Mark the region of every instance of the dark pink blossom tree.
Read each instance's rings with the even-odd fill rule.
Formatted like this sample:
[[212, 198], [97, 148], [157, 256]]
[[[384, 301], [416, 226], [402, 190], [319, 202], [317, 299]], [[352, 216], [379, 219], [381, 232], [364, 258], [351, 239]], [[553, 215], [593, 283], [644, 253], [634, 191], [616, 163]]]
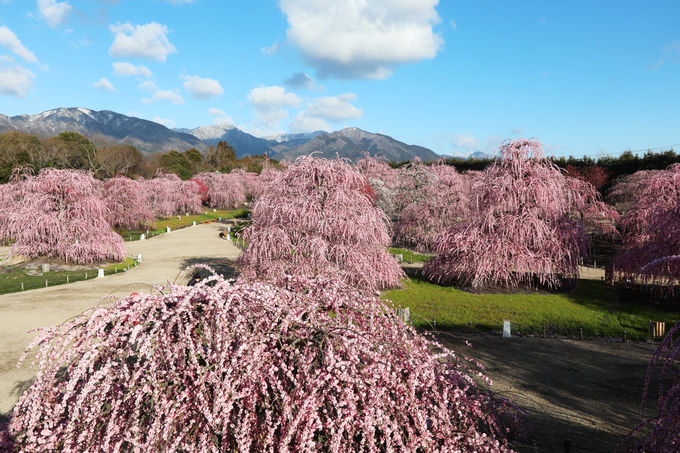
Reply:
[[195, 176], [196, 179], [204, 183], [208, 188], [208, 202], [210, 207], [222, 209], [233, 209], [243, 205], [246, 200], [245, 186], [241, 173], [231, 173], [227, 174], [218, 172], [212, 172], [210, 173], [202, 173]]
[[247, 245], [239, 259], [244, 275], [251, 277], [279, 277], [286, 274], [315, 276], [330, 275], [357, 287], [373, 290], [397, 286], [404, 274], [396, 261], [386, 250], [390, 240], [385, 214], [374, 206], [365, 191], [366, 180], [355, 168], [340, 160], [329, 160], [311, 157], [301, 157], [284, 171], [269, 186], [269, 190], [258, 198], [252, 213], [253, 224], [244, 230], [243, 237]]
[[437, 240], [450, 226], [461, 223], [468, 218], [470, 191], [469, 178], [457, 172], [453, 166], [439, 163], [426, 168], [433, 176], [428, 184], [418, 187], [413, 195], [414, 200], [403, 209], [399, 219], [394, 226], [396, 242], [413, 248], [419, 251], [430, 251], [435, 248]]
[[43, 169], [36, 175], [25, 173], [15, 175], [16, 189], [20, 200], [9, 214], [6, 222], [0, 224], [0, 237], [14, 239], [11, 250], [12, 255], [21, 255], [33, 258], [41, 256], [55, 257], [69, 263], [86, 264], [110, 260], [119, 261], [125, 259], [125, 248], [122, 238], [112, 230], [106, 219], [107, 210], [100, 198], [97, 182], [89, 172], [74, 170]]
[[118, 176], [108, 179], [103, 183], [102, 200], [108, 211], [106, 215], [107, 220], [111, 226], [118, 228], [134, 229], [153, 222], [154, 217], [150, 207], [141, 182], [133, 180], [123, 176]]
[[[680, 333], [680, 323], [676, 323], [670, 330], [654, 353], [650, 362], [644, 388], [642, 411], [644, 420], [629, 435], [628, 440], [641, 435], [642, 439], [635, 445], [631, 445], [630, 451], [645, 452], [677, 452], [680, 448], [680, 371], [677, 366], [680, 356], [680, 341], [677, 340]], [[659, 382], [657, 403], [658, 411], [653, 417], [644, 418], [645, 409], [652, 379], [657, 373]]]
[[507, 141], [500, 147], [500, 158], [476, 176], [471, 189], [470, 219], [463, 224], [451, 226], [440, 238], [436, 247], [437, 256], [426, 263], [423, 273], [432, 280], [476, 288], [515, 287], [519, 286], [557, 288], [565, 282], [578, 277], [578, 259], [588, 252], [589, 239], [581, 225], [573, 217], [591, 206], [599, 197], [592, 186], [584, 193], [584, 186], [575, 184], [545, 157], [542, 146], [538, 141], [522, 140]]
[[633, 180], [638, 191], [632, 206], [621, 221], [624, 237], [623, 251], [613, 259], [612, 277], [623, 279], [635, 279], [645, 284], [647, 288], [667, 298], [676, 296], [680, 287], [680, 164], [675, 164], [667, 169], [647, 173], [640, 184], [637, 179]]
[[76, 317], [41, 333], [30, 346], [39, 348], [35, 362], [40, 364], [36, 379], [14, 408], [9, 433], [20, 451], [99, 451], [282, 452], [423, 451], [510, 452], [505, 426], [498, 421], [501, 414], [516, 415], [511, 405], [493, 398], [476, 382], [487, 380], [474, 363], [420, 334], [403, 322], [380, 299], [362, 294], [332, 280], [287, 279], [286, 288], [259, 282], [231, 282], [215, 277], [191, 287], [170, 285], [159, 295], [134, 295]]

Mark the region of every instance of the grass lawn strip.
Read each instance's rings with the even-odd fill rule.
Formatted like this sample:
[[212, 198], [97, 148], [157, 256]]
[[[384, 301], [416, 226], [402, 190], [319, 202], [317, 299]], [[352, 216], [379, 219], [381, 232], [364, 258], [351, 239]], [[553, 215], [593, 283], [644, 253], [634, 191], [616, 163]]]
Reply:
[[409, 307], [413, 324], [419, 328], [429, 328], [435, 325], [437, 329], [500, 331], [504, 320], [510, 320], [513, 334], [543, 334], [544, 327], [548, 335], [578, 337], [581, 328], [585, 337], [607, 337], [622, 338], [625, 329], [628, 338], [634, 340], [648, 340], [648, 320], [667, 322], [668, 327], [680, 319], [680, 313], [667, 311], [640, 304], [618, 304], [615, 295], [615, 289], [601, 281], [580, 279], [575, 290], [563, 293], [472, 294], [450, 287], [439, 286], [423, 279], [405, 279], [403, 289], [384, 291], [381, 298], [391, 300], [395, 306]]
[[[246, 209], [239, 209], [235, 210], [217, 210], [215, 213], [210, 210], [203, 214], [195, 215], [183, 216], [164, 219], [156, 220], [153, 227], [149, 228], [147, 238], [153, 237], [167, 232], [167, 226], [174, 230], [192, 226], [194, 221], [198, 224], [204, 221], [220, 219], [245, 218], [250, 211]], [[141, 234], [146, 234], [147, 230], [116, 230], [122, 236], [125, 241], [134, 241], [140, 239]]]
[[[59, 285], [67, 283], [67, 276], [69, 283], [84, 280], [86, 275], [88, 280], [97, 277], [98, 267], [86, 268], [71, 271], [61, 270], [50, 271], [39, 275], [28, 275], [25, 268], [18, 266], [11, 268], [11, 272], [5, 273], [0, 273], [0, 294], [12, 293], [21, 291], [21, 283], [23, 282], [25, 290], [44, 288], [46, 279], [49, 286]], [[136, 266], [136, 260], [132, 258], [127, 258], [126, 261], [109, 265], [103, 268], [105, 275], [110, 275], [121, 272], [125, 272], [127, 268], [131, 268]]]
[[393, 255], [401, 254], [403, 258], [403, 261], [411, 264], [425, 262], [432, 258], [435, 255], [421, 254], [405, 248], [393, 248], [391, 247], [387, 250]]

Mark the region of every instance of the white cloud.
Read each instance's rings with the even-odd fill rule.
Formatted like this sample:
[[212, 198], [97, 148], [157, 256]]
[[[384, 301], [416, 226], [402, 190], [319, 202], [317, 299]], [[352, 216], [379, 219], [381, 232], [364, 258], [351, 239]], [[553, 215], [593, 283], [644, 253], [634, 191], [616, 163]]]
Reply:
[[158, 91], [160, 88], [152, 81], [145, 81], [138, 86], [140, 90], [152, 92]]
[[330, 129], [329, 125], [322, 119], [308, 115], [305, 111], [298, 113], [289, 126], [292, 132], [313, 132], [319, 130], [324, 130], [326, 131]]
[[651, 67], [652, 70], [656, 70], [660, 68], [664, 63], [676, 64], [680, 57], [680, 41], [673, 41], [668, 44], [662, 47], [662, 57], [653, 65]]
[[290, 88], [294, 89], [298, 89], [302, 88], [310, 90], [314, 89], [316, 86], [314, 79], [310, 76], [304, 72], [297, 72], [284, 81], [284, 85], [288, 86]]
[[32, 87], [35, 76], [30, 70], [18, 65], [17, 66], [7, 67], [0, 66], [0, 95], [8, 95], [20, 97], [24, 97]]
[[461, 133], [457, 134], [453, 134], [451, 137], [451, 142], [455, 148], [469, 151], [473, 151], [479, 148], [480, 143], [478, 139], [472, 135], [468, 133]]
[[148, 78], [152, 76], [152, 72], [144, 65], [134, 65], [130, 63], [126, 62], [114, 62], [112, 64], [115, 75], [128, 76], [140, 75]]
[[24, 60], [31, 63], [37, 63], [38, 61], [34, 53], [25, 47], [18, 38], [15, 33], [10, 30], [7, 26], [0, 26], [0, 45], [11, 51]]
[[141, 90], [153, 93], [151, 98], [143, 98], [141, 102], [148, 104], [153, 102], [168, 101], [174, 104], [184, 104], [185, 102], [184, 98], [179, 93], [177, 89], [173, 90], [161, 90], [153, 81], [147, 80], [142, 83], [137, 87]]
[[176, 122], [172, 120], [158, 117], [154, 117], [152, 121], [163, 125], [169, 128], [176, 126]]
[[449, 22], [449, 25], [452, 30], [457, 30], [457, 24], [455, 20], [453, 19], [452, 18]]
[[164, 101], [168, 101], [174, 104], [184, 104], [185, 102], [184, 98], [176, 91], [172, 90], [159, 90], [154, 92], [151, 98], [149, 100], [148, 98], [142, 99], [142, 102], [147, 103], [157, 102]]
[[115, 89], [112, 83], [106, 78], [101, 78], [99, 81], [93, 84], [94, 87], [100, 89], [107, 91], [111, 91], [109, 92], [115, 91]]
[[37, 3], [39, 12], [42, 19], [51, 27], [55, 27], [65, 21], [68, 14], [72, 9], [72, 7], [67, 1], [59, 2], [55, 0], [38, 0]]
[[270, 46], [261, 48], [260, 52], [263, 54], [268, 55], [272, 55], [277, 52], [279, 48], [279, 43], [277, 42], [279, 41], [275, 42]]
[[368, 1], [346, 0], [281, 0], [280, 6], [288, 21], [287, 38], [299, 48], [307, 61], [318, 69], [321, 76], [334, 76], [342, 78], [358, 78], [381, 79], [388, 77], [397, 64], [414, 62], [434, 57], [443, 43], [441, 36], [433, 31], [433, 26], [441, 21], [435, 9], [439, 0], [374, 0]]
[[182, 76], [182, 79], [184, 79], [183, 88], [190, 93], [195, 99], [210, 99], [220, 95], [224, 92], [220, 84], [217, 80], [195, 76]]
[[208, 112], [210, 116], [214, 117], [213, 123], [220, 125], [233, 125], [234, 123], [233, 119], [227, 115], [224, 111], [216, 108], [209, 108]]
[[248, 94], [248, 99], [260, 120], [266, 124], [271, 125], [288, 117], [286, 108], [299, 106], [301, 101], [299, 97], [293, 93], [286, 92], [284, 87], [280, 86], [262, 86], [252, 89]]
[[178, 5], [179, 4], [189, 4], [194, 2], [196, 0], [165, 0], [169, 3]]
[[346, 120], [359, 118], [363, 114], [362, 110], [352, 105], [350, 101], [356, 100], [356, 95], [352, 93], [346, 93], [338, 96], [324, 97], [318, 98], [307, 104], [307, 114], [311, 116], [337, 122]]
[[109, 50], [109, 54], [113, 57], [133, 57], [165, 62], [168, 55], [177, 52], [176, 48], [169, 41], [167, 37], [168, 30], [167, 26], [153, 22], [142, 25], [133, 25], [128, 22], [123, 24], [110, 25], [110, 29], [115, 35], [114, 40]]

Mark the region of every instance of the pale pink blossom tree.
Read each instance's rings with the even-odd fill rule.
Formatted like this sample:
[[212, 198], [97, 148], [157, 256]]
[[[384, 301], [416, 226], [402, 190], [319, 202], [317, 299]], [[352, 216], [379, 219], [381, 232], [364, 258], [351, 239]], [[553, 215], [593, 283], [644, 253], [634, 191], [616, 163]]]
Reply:
[[392, 168], [386, 163], [367, 154], [363, 158], [357, 161], [356, 166], [359, 171], [367, 178], [374, 195], [374, 202], [391, 220], [397, 216], [398, 210], [396, 198], [399, 185], [399, 171]]
[[19, 208], [21, 201], [21, 196], [16, 183], [9, 182], [4, 184], [0, 184], [0, 244], [6, 244], [11, 238], [9, 235], [8, 222], [13, 211]]
[[590, 207], [593, 201], [599, 201], [593, 187], [584, 194], [582, 185], [575, 184], [545, 157], [542, 146], [539, 142], [521, 139], [504, 143], [500, 149], [500, 157], [476, 177], [471, 189], [470, 219], [462, 224], [452, 226], [440, 238], [436, 247], [437, 256], [426, 263], [422, 273], [432, 280], [474, 288], [515, 287], [519, 286], [557, 288], [567, 281], [578, 278], [578, 259], [588, 253], [589, 239], [584, 229], [573, 217]]
[[108, 211], [106, 215], [107, 220], [112, 227], [119, 228], [134, 229], [153, 222], [154, 217], [150, 207], [141, 182], [133, 180], [123, 176], [116, 176], [103, 182], [102, 200]]
[[10, 213], [6, 222], [0, 224], [0, 237], [14, 239], [11, 250], [11, 255], [21, 255], [33, 258], [42, 256], [58, 258], [68, 263], [87, 264], [109, 260], [120, 261], [125, 258], [125, 248], [122, 238], [112, 230], [106, 219], [107, 209], [101, 200], [97, 182], [89, 172], [74, 170], [43, 169], [36, 175], [25, 173], [15, 174], [15, 183], [19, 201]]
[[222, 209], [233, 209], [243, 205], [246, 200], [245, 186], [241, 173], [229, 173], [211, 172], [198, 174], [194, 178], [204, 183], [208, 188], [208, 202], [210, 207]]
[[247, 245], [239, 259], [244, 275], [251, 277], [279, 277], [286, 274], [299, 275], [330, 275], [357, 287], [373, 290], [398, 286], [403, 273], [399, 265], [386, 249], [390, 242], [390, 235], [387, 227], [388, 221], [384, 213], [374, 206], [365, 191], [367, 181], [355, 168], [340, 160], [329, 160], [312, 157], [301, 157], [280, 174], [269, 186], [269, 190], [258, 198], [252, 213], [253, 224], [244, 230], [242, 237]]
[[478, 382], [488, 381], [476, 364], [417, 332], [402, 321], [379, 298], [368, 296], [330, 280], [287, 279], [283, 287], [260, 282], [226, 281], [217, 276], [191, 287], [170, 285], [155, 295], [133, 295], [114, 302], [108, 307], [98, 307], [39, 334], [29, 348], [37, 347], [38, 374], [32, 386], [21, 396], [12, 414], [9, 434], [19, 451], [172, 451], [195, 452], [371, 452], [404, 451], [510, 452], [506, 428], [499, 420], [508, 414], [510, 421], [518, 414], [510, 404], [493, 398]]
[[404, 208], [394, 226], [396, 242], [423, 252], [431, 251], [435, 248], [437, 240], [450, 226], [461, 223], [467, 219], [469, 211], [470, 181], [466, 176], [458, 173], [453, 166], [438, 163], [424, 169], [433, 175], [428, 184], [416, 188], [413, 197], [413, 201]]
[[621, 279], [636, 279], [645, 284], [647, 288], [667, 298], [676, 296], [680, 287], [680, 165], [676, 164], [665, 170], [652, 171], [646, 174], [644, 178], [634, 178], [632, 182], [637, 190], [632, 206], [621, 221], [624, 236], [623, 251], [614, 258], [613, 263], [612, 276]]
[[[676, 365], [680, 359], [680, 343], [677, 339], [680, 332], [680, 323], [676, 323], [668, 332], [654, 353], [650, 362], [643, 392], [642, 403], [643, 420], [631, 433], [628, 437], [628, 441], [635, 437], [643, 437], [637, 443], [629, 446], [629, 451], [644, 452], [677, 452], [680, 445], [680, 373]], [[650, 417], [644, 419], [646, 406], [652, 380], [655, 375], [659, 382], [657, 402], [657, 413]]]
[[168, 174], [158, 173], [155, 178], [148, 180], [141, 180], [144, 188], [148, 203], [155, 217], [169, 217], [176, 214], [189, 213], [200, 213], [202, 209], [201, 194], [200, 186], [192, 181], [182, 181], [176, 174]]

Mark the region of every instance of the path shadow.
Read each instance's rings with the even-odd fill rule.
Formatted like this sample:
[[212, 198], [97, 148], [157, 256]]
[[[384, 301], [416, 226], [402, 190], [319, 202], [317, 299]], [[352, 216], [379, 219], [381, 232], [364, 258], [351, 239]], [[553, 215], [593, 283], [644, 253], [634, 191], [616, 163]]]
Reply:
[[[194, 265], [200, 264], [209, 266], [218, 274], [227, 279], [237, 278], [240, 274], [240, 272], [236, 267], [234, 261], [226, 259], [214, 258], [190, 258], [182, 261], [180, 266], [183, 270]], [[186, 283], [195, 276], [197, 276], [202, 279], [213, 275], [207, 269], [197, 268], [184, 273], [184, 274], [179, 280], [180, 283]]]
[[[567, 438], [572, 442], [572, 451], [613, 452], [641, 419], [641, 399], [649, 358], [655, 346], [650, 344], [632, 343], [615, 343], [514, 337], [508, 340], [498, 336], [461, 333], [460, 337], [466, 337], [473, 345], [469, 349], [460, 340], [444, 334], [439, 337], [445, 345], [452, 347], [458, 352], [479, 361], [486, 367], [486, 373], [496, 384], [490, 389], [499, 396], [512, 399], [527, 411], [529, 423], [534, 427], [530, 435], [537, 447], [517, 445], [519, 451], [562, 452]], [[656, 412], [656, 391], [658, 379], [651, 383], [646, 416]]]

